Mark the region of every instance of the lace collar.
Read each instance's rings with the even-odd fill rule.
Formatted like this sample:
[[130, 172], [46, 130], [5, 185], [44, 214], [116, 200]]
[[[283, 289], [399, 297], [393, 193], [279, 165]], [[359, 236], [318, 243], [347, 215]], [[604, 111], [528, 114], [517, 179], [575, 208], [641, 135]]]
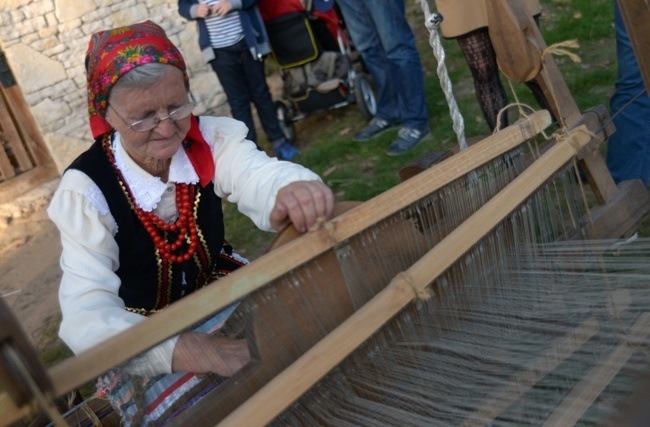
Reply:
[[[167, 183], [163, 183], [159, 177], [153, 176], [147, 172], [134, 162], [127, 153], [123, 146], [119, 134], [115, 132], [115, 136], [112, 143], [116, 165], [121, 172], [135, 199], [136, 204], [143, 210], [148, 212], [152, 211], [156, 208], [164, 193], [167, 187]], [[199, 179], [182, 145], [171, 159], [168, 182], [192, 184], [197, 184]]]

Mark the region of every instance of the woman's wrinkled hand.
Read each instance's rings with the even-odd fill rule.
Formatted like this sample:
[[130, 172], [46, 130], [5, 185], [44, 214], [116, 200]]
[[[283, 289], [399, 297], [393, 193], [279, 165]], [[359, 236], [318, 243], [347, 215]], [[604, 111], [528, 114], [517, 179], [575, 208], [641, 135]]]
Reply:
[[311, 226], [315, 224], [318, 218], [330, 219], [329, 218], [334, 208], [334, 197], [330, 188], [320, 181], [296, 181], [280, 189], [277, 195], [275, 205], [270, 216], [271, 225], [276, 231], [280, 231], [291, 222], [297, 230], [302, 233], [306, 232]]
[[246, 339], [236, 339], [220, 336], [216, 336], [195, 332], [186, 332], [181, 334], [176, 344], [173, 355], [172, 366], [173, 372], [190, 372], [201, 374], [210, 372], [229, 377], [246, 365], [251, 359]]

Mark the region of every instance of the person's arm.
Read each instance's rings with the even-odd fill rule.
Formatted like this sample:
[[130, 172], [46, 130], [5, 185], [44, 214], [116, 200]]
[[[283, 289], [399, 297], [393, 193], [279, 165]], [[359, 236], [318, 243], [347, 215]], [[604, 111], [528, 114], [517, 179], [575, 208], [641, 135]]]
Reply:
[[[124, 302], [119, 296], [120, 279], [115, 273], [119, 265], [119, 250], [113, 235], [117, 232], [115, 222], [99, 189], [88, 176], [79, 171], [69, 170], [63, 176], [61, 182], [48, 208], [48, 214], [59, 230], [62, 244], [61, 265], [63, 273], [59, 293], [62, 316], [59, 335], [75, 354], [82, 352], [146, 319], [145, 317], [125, 310]], [[139, 357], [138, 372], [151, 374], [171, 372], [172, 352], [177, 338], [171, 338]]]
[[179, 14], [188, 20], [193, 20], [200, 19], [204, 18], [210, 14], [210, 8], [207, 4], [199, 2], [195, 0], [179, 0], [178, 5], [178, 10]]
[[[59, 294], [62, 313], [62, 320], [59, 335], [75, 354], [86, 350], [146, 319], [144, 316], [127, 311], [123, 301], [119, 296], [120, 279], [115, 273], [119, 265], [119, 249], [115, 240], [116, 224], [99, 189], [86, 174], [72, 169], [64, 174], [61, 183], [48, 208], [48, 214], [60, 231], [63, 249], [61, 259], [63, 274]], [[244, 340], [234, 340], [198, 332], [188, 331], [169, 339], [131, 360], [125, 367], [128, 372], [139, 375], [153, 375], [175, 372], [215, 372], [221, 375], [230, 375], [249, 361], [248, 348]]]
[[211, 7], [211, 12], [219, 16], [223, 16], [233, 10], [242, 10], [251, 8], [255, 6], [260, 0], [222, 0]]
[[305, 230], [313, 224], [318, 216], [328, 217], [333, 208], [333, 195], [317, 174], [298, 164], [270, 158], [263, 152], [258, 150], [253, 142], [246, 140], [247, 129], [244, 124], [229, 118], [218, 117], [202, 117], [200, 123], [201, 131], [206, 139], [214, 144], [213, 151], [216, 171], [214, 182], [216, 194], [238, 205], [239, 210], [253, 220], [257, 227], [266, 231], [278, 231], [291, 219], [298, 230]]

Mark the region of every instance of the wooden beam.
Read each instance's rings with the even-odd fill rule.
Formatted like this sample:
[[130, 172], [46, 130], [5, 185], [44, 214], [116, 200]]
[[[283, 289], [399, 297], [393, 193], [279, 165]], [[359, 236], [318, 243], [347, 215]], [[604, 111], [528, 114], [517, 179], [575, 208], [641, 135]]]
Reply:
[[53, 161], [51, 156], [29, 107], [25, 100], [21, 91], [17, 85], [7, 87], [1, 86], [0, 87], [4, 95], [4, 98], [8, 107], [15, 119], [14, 123], [26, 149], [34, 160], [37, 166], [45, 165]]
[[17, 197], [55, 178], [59, 177], [59, 173], [54, 164], [48, 164], [32, 169], [29, 171], [14, 177], [10, 181], [0, 182], [0, 203], [5, 203], [15, 199]]
[[[506, 218], [555, 173], [575, 156], [577, 147], [586, 145], [591, 138], [585, 133], [578, 132], [573, 135], [572, 144], [557, 144], [508, 185], [404, 272], [394, 277], [387, 287], [286, 369], [219, 423], [220, 427], [249, 425], [262, 426], [270, 422], [307, 391], [394, 316], [410, 303], [484, 236]], [[412, 177], [409, 181], [414, 180], [425, 173]]]
[[[539, 85], [555, 117], [561, 125], [571, 129], [581, 118], [581, 114], [552, 55], [545, 53], [547, 46], [534, 20], [528, 13], [523, 3], [518, 0], [486, 0], [488, 15], [490, 37], [501, 69], [508, 78], [517, 81], [526, 81], [534, 79]], [[607, 203], [616, 196], [617, 187], [601, 155], [596, 152], [581, 159], [580, 165], [600, 203]], [[531, 57], [537, 57], [541, 62], [541, 68], [537, 68]], [[510, 40], [519, 40], [519, 43], [512, 44]], [[539, 72], [534, 75], [535, 69]]]
[[[13, 405], [18, 407], [30, 405], [33, 399], [31, 385], [39, 389], [42, 394], [49, 394], [52, 389], [51, 381], [39, 359], [36, 350], [28, 339], [18, 320], [0, 297], [0, 323], [2, 327], [0, 331], [0, 389], [5, 390]], [[19, 369], [11, 355], [19, 355], [23, 369]], [[0, 401], [0, 407], [6, 403], [3, 397]], [[31, 377], [25, 379], [24, 375]]]
[[[521, 82], [536, 79], [552, 109], [555, 118], [569, 125], [579, 119], [580, 112], [552, 56], [543, 54], [547, 47], [537, 25], [523, 3], [518, 0], [486, 0], [488, 16], [490, 38], [496, 54], [500, 69], [510, 80]], [[510, 40], [519, 40], [520, 42], [513, 45]]]
[[15, 169], [9, 158], [6, 153], [2, 145], [3, 145], [4, 141], [4, 137], [0, 131], [0, 182], [8, 180], [12, 178], [16, 175]]
[[1, 48], [0, 49], [0, 90], [8, 108], [15, 120], [14, 123], [23, 142], [38, 166], [49, 164], [52, 160], [28, 105], [25, 101], [23, 94], [16, 82], [13, 73]]
[[0, 132], [5, 140], [2, 145], [4, 150], [11, 150], [12, 155], [15, 160], [18, 172], [24, 172], [30, 170], [34, 165], [24, 146], [9, 108], [4, 95], [4, 91], [0, 90]]
[[636, 179], [618, 183], [618, 190], [616, 195], [608, 204], [598, 206], [592, 209], [587, 220], [593, 224], [594, 234], [591, 238], [598, 239], [610, 239], [624, 237], [628, 237], [637, 231], [640, 223], [650, 209], [650, 195], [640, 179]]

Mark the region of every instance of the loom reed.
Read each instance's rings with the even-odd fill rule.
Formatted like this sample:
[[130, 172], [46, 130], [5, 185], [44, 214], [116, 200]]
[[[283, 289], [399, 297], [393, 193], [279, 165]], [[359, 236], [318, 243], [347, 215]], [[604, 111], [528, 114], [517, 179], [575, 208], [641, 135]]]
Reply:
[[[471, 213], [471, 204], [464, 200], [459, 203], [434, 203], [442, 198], [464, 198], [473, 196], [472, 186], [480, 188], [480, 193], [489, 199], [503, 187], [498, 184], [502, 181], [504, 186], [512, 180], [512, 176], [504, 179], [498, 171], [506, 170], [511, 174], [516, 168], [495, 166], [509, 163], [500, 158], [466, 179], [460, 179], [433, 196], [425, 198], [339, 245], [336, 256], [347, 258], [364, 256], [365, 264], [349, 262], [343, 270], [347, 270], [344, 281], [350, 295], [373, 295], [377, 290], [369, 288], [370, 277], [374, 276], [393, 277], [437, 244], [444, 235], [440, 231], [446, 224], [452, 224], [455, 216], [461, 224]], [[511, 216], [514, 226], [497, 228], [497, 236], [488, 244], [480, 244], [458, 262], [459, 268], [451, 269], [451, 276], [441, 279], [441, 283], [463, 283], [473, 277], [487, 278], [485, 267], [477, 268], [473, 261], [491, 254], [488, 262], [480, 265], [487, 266], [489, 271], [502, 271], [502, 267], [495, 260], [503, 259], [512, 249], [513, 244], [523, 241], [546, 242], [562, 237], [563, 233], [576, 233], [575, 228], [587, 224], [574, 221], [587, 208], [577, 203], [571, 206], [559, 206], [554, 203], [558, 200], [566, 201], [565, 193], [572, 191], [571, 185], [576, 186], [574, 171], [568, 165], [559, 175], [521, 207], [521, 213]], [[448, 299], [447, 287], [460, 289], [461, 295], [479, 289], [478, 295], [488, 292], [488, 288], [463, 286], [434, 285], [436, 297], [444, 301]], [[407, 239], [410, 243], [399, 248], [391, 245], [391, 231], [403, 242]], [[469, 311], [476, 304], [477, 292], [471, 292], [470, 297], [463, 300]], [[394, 226], [397, 219], [408, 220], [401, 225], [411, 224], [401, 228]], [[380, 248], [379, 253], [362, 253], [369, 248]], [[305, 348], [311, 348], [315, 342], [311, 337], [304, 337], [309, 343]], [[465, 214], [456, 212], [457, 207], [466, 207]], [[285, 316], [285, 319], [299, 319], [303, 317]], [[499, 279], [491, 278], [490, 283], [499, 283]], [[356, 276], [364, 279], [356, 282], [352, 281]], [[308, 312], [307, 316], [317, 316], [317, 313]], [[475, 207], [485, 204], [480, 199]], [[361, 301], [368, 298], [363, 296], [355, 299]], [[454, 217], [450, 216], [449, 211], [454, 211]], [[382, 353], [375, 350], [372, 354]], [[359, 308], [355, 306], [351, 313]], [[578, 234], [586, 232], [582, 229]], [[382, 285], [386, 283], [382, 278]]]

